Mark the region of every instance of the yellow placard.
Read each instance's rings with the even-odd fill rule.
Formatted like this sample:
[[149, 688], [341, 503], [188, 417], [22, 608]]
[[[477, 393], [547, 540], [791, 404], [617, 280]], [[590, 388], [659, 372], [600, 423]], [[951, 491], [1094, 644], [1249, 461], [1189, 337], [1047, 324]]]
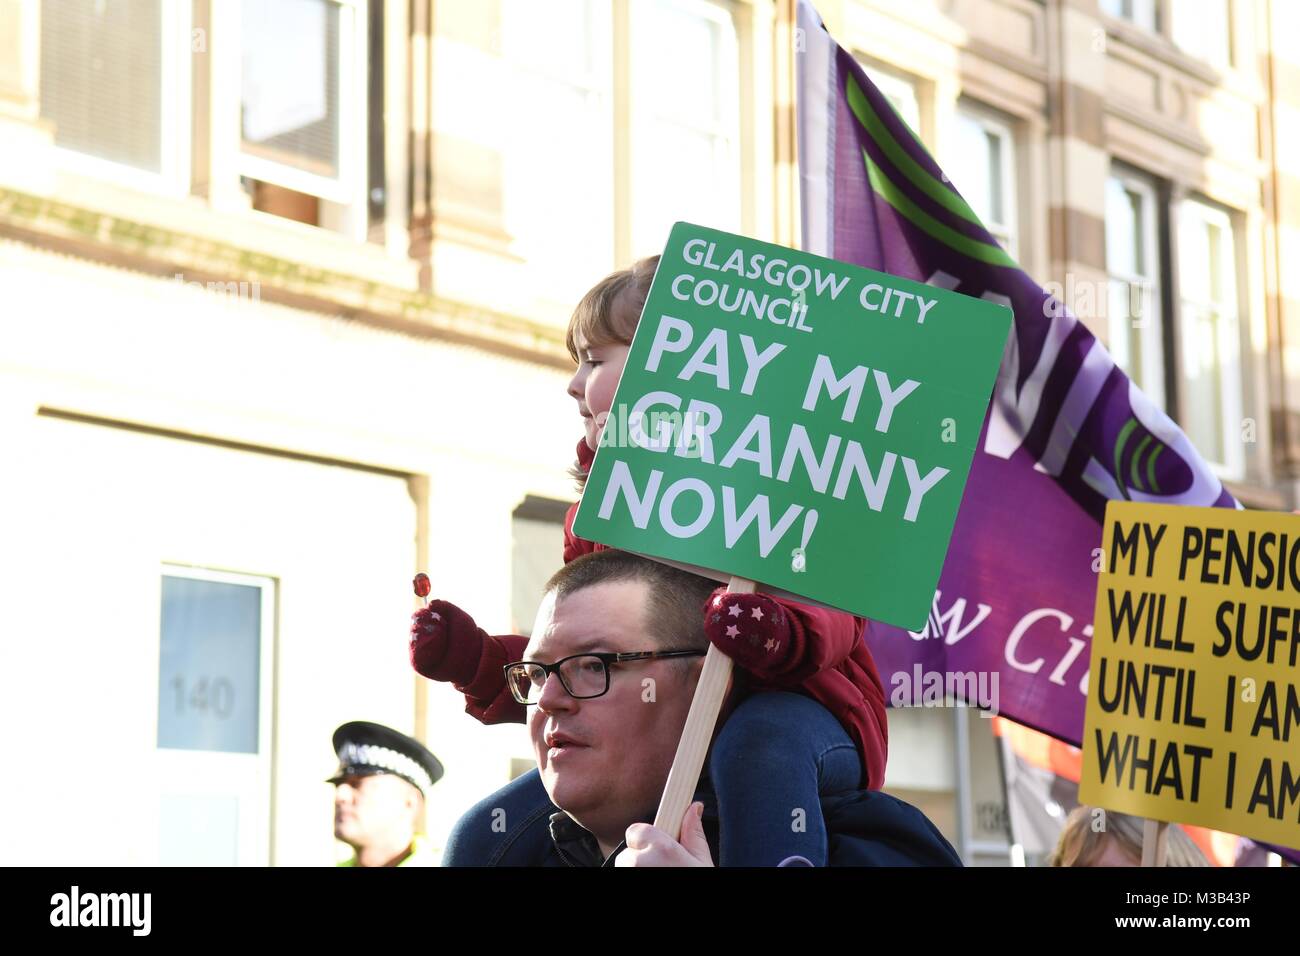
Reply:
[[1101, 548], [1085, 721], [1080, 799], [1086, 803], [1153, 819], [1204, 826], [1286, 846], [1300, 848], [1300, 515], [1111, 501], [1108, 506]]

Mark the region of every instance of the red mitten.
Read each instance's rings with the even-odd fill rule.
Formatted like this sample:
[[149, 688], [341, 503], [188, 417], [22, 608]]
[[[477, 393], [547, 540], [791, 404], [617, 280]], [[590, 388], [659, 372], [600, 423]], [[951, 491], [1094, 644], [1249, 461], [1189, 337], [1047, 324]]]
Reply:
[[428, 679], [466, 685], [472, 681], [478, 668], [487, 636], [464, 611], [446, 601], [434, 600], [413, 615], [411, 628], [410, 655], [411, 664], [417, 672]]
[[761, 678], [777, 677], [796, 660], [802, 648], [804, 637], [802, 625], [781, 605], [770, 597], [759, 593], [731, 593], [720, 587], [714, 592], [705, 608], [705, 632], [710, 641], [743, 668]]

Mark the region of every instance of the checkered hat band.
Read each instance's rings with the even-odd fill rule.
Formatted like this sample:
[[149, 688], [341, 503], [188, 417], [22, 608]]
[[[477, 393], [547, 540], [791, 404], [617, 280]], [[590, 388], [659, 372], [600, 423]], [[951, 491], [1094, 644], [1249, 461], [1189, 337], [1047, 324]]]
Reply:
[[340, 750], [339, 759], [343, 765], [375, 767], [408, 779], [423, 791], [427, 791], [433, 783], [429, 773], [420, 763], [408, 756], [392, 749], [376, 745], [348, 743]]

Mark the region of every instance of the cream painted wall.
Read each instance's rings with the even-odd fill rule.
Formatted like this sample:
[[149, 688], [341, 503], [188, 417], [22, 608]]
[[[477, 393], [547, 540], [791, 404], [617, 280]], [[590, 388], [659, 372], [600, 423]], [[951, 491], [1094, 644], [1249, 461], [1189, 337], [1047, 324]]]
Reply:
[[[341, 320], [97, 265], [11, 243], [0, 243], [0, 281], [7, 292], [0, 320], [0, 418], [5, 466], [0, 475], [0, 718], [6, 726], [39, 728], [28, 763], [34, 787], [4, 797], [26, 801], [26, 825], [0, 833], [0, 861], [8, 863], [147, 864], [158, 860], [157, 719], [160, 575], [165, 561], [271, 576], [279, 581], [277, 664], [275, 674], [274, 863], [329, 865], [337, 856], [331, 833], [330, 734], [344, 719], [373, 719], [415, 732], [417, 679], [406, 661], [418, 517], [404, 474], [428, 476], [428, 568], [437, 593], [462, 605], [492, 634], [512, 626], [513, 510], [529, 493], [568, 501], [574, 496], [566, 473], [579, 425], [560, 372], [470, 349], [376, 330]], [[509, 758], [529, 755], [523, 726], [485, 728], [463, 713], [463, 699], [448, 687], [429, 685], [425, 736], [448, 770], [430, 802], [427, 829], [437, 845], [466, 806], [508, 781]], [[392, 475], [37, 415], [40, 407], [392, 470]]]
[[412, 678], [404, 660], [403, 625], [416, 510], [401, 479], [70, 422], [41, 418], [27, 434], [21, 513], [13, 514], [15, 534], [7, 540], [23, 557], [6, 614], [16, 625], [14, 673], [24, 677], [6, 696], [17, 720], [42, 727], [55, 746], [35, 759], [36, 778], [56, 783], [54, 799], [35, 804], [39, 825], [15, 833], [14, 862], [151, 863], [158, 861], [158, 795], [168, 756], [157, 751], [160, 579], [164, 562], [270, 576], [278, 582], [277, 631], [262, 638], [275, 641], [278, 666], [260, 678], [273, 681], [274, 720], [274, 844], [277, 863], [331, 863], [331, 794], [321, 781], [333, 770], [329, 733], [346, 719], [367, 718], [410, 730]]

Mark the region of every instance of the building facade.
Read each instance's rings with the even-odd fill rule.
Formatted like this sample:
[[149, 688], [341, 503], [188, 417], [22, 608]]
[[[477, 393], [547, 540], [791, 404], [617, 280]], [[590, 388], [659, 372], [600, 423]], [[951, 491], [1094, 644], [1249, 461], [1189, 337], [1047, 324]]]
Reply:
[[[523, 728], [478, 726], [451, 689], [418, 681], [405, 661], [410, 576], [419, 568], [491, 633], [528, 632], [541, 582], [560, 563], [560, 516], [575, 492], [566, 475], [580, 424], [564, 388], [572, 367], [562, 336], [572, 304], [607, 271], [657, 251], [679, 218], [797, 245], [793, 78], [800, 47], [791, 0], [44, 0], [0, 0], [0, 422], [6, 463], [0, 500], [4, 717], [51, 740], [27, 765], [45, 781], [31, 826], [0, 835], [4, 862], [328, 864], [340, 853], [330, 835], [330, 732], [346, 719], [376, 719], [423, 738], [448, 767], [427, 809], [427, 830], [438, 845], [461, 810], [530, 764]], [[1286, 266], [1300, 257], [1300, 58], [1280, 41], [1300, 30], [1300, 13], [1281, 0], [824, 0], [817, 6], [835, 38], [854, 53], [1013, 256], [1064, 299], [1187, 433], [1248, 507], [1300, 508], [1300, 278]], [[893, 711], [889, 787], [924, 808], [974, 863], [1010, 859], [998, 753], [988, 722], [960, 709]]]

